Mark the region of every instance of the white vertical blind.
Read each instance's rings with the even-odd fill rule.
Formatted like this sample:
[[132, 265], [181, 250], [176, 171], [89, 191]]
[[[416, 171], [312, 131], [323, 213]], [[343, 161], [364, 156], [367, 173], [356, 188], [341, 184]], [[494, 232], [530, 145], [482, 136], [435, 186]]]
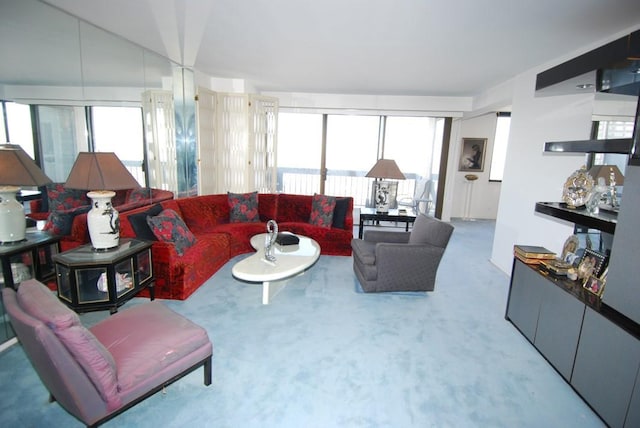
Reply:
[[247, 179], [249, 166], [247, 158], [248, 118], [248, 95], [242, 94], [218, 93], [217, 112], [217, 142], [216, 155], [218, 159], [216, 193], [234, 192], [238, 193], [248, 191], [247, 184]]
[[249, 150], [248, 157], [251, 164], [249, 182], [249, 188], [264, 193], [272, 193], [276, 191], [277, 184], [276, 161], [276, 153], [278, 100], [274, 98], [254, 95], [250, 95], [250, 111]]
[[142, 100], [145, 133], [147, 144], [149, 186], [171, 191], [178, 195], [177, 162], [175, 135], [175, 114], [172, 91], [151, 90], [143, 92]]
[[213, 194], [217, 192], [216, 185], [217, 181], [215, 176], [218, 162], [215, 149], [216, 137], [216, 93], [204, 88], [198, 88], [197, 103], [198, 142], [197, 146], [198, 160], [198, 194], [201, 195]]

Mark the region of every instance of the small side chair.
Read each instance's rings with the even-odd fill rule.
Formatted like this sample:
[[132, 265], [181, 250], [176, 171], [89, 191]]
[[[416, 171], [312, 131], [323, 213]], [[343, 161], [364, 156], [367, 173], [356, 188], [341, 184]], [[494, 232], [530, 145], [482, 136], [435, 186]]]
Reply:
[[60, 302], [49, 289], [35, 279], [21, 282], [17, 292], [10, 288], [2, 289], [4, 305], [16, 334], [35, 370], [50, 394], [51, 401], [57, 401], [63, 408], [88, 426], [97, 426], [133, 406], [196, 368], [204, 366], [204, 384], [211, 385], [212, 345], [204, 329], [158, 302], [148, 302], [120, 311], [88, 329], [80, 323], [78, 315]]
[[450, 224], [424, 214], [419, 214], [416, 218], [413, 228], [410, 232], [401, 232], [366, 230], [363, 239], [353, 239], [351, 244], [353, 251], [353, 268], [357, 278], [365, 292], [414, 291], [433, 291], [435, 287], [436, 274], [441, 260], [454, 229]]

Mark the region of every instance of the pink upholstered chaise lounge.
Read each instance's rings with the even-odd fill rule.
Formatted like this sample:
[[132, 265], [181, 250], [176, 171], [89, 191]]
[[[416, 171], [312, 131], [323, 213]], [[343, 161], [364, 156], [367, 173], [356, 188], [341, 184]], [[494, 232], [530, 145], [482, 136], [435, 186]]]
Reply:
[[89, 426], [97, 426], [129, 408], [200, 366], [204, 366], [204, 384], [211, 385], [212, 345], [205, 330], [158, 302], [146, 302], [118, 312], [88, 329], [81, 325], [78, 315], [62, 304], [48, 288], [34, 279], [20, 283], [17, 292], [8, 287], [2, 290], [5, 307], [17, 336], [38, 375], [51, 395], [51, 401], [56, 401], [71, 414]]

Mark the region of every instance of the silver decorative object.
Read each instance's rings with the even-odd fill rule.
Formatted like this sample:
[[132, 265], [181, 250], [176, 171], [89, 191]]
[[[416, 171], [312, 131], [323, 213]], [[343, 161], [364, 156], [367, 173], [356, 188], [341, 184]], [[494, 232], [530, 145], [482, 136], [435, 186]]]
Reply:
[[278, 232], [278, 226], [275, 220], [269, 220], [267, 223], [267, 233], [265, 239], [265, 259], [270, 262], [276, 262], [276, 257], [272, 253], [274, 244], [275, 244]]
[[574, 172], [567, 180], [564, 185], [562, 199], [566, 203], [568, 208], [577, 208], [585, 206], [585, 205], [591, 196], [592, 190], [594, 186], [594, 181], [587, 171], [585, 167], [582, 168]]

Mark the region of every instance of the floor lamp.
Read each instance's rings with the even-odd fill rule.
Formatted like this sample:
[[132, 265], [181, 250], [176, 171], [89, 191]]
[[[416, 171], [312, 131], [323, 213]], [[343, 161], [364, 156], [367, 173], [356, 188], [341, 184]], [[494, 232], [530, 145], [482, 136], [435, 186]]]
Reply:
[[52, 182], [50, 178], [45, 175], [30, 157], [19, 145], [9, 144], [0, 145], [0, 244], [9, 244], [26, 240], [26, 219], [23, 205], [16, 200], [16, 195], [21, 186], [41, 186]]
[[88, 190], [87, 197], [92, 200], [92, 207], [87, 216], [87, 224], [92, 245], [95, 251], [107, 251], [118, 247], [120, 228], [118, 211], [112, 206], [111, 199], [115, 194], [115, 190], [133, 189], [141, 187], [137, 181], [113, 152], [80, 152], [65, 183], [65, 187], [73, 189]]

